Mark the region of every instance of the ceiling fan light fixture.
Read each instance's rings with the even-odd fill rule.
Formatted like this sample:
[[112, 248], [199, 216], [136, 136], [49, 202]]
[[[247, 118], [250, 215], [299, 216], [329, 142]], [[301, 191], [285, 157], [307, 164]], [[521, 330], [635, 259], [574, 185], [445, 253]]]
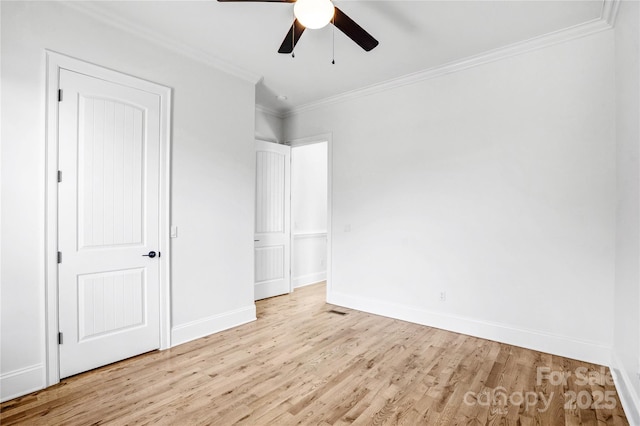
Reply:
[[330, 23], [335, 13], [335, 9], [331, 0], [297, 0], [294, 5], [294, 15], [303, 26], [310, 29], [318, 29], [323, 27]]

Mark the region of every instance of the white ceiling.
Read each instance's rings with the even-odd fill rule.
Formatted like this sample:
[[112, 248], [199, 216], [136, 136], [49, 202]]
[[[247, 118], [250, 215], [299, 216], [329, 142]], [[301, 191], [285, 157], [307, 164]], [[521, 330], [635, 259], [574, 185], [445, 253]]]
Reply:
[[[465, 1], [334, 0], [337, 6], [376, 38], [381, 44], [369, 53], [364, 51], [339, 31], [335, 30], [335, 65], [331, 65], [333, 26], [305, 31], [295, 50], [295, 57], [276, 53], [292, 22], [293, 5], [288, 3], [262, 3], [256, 2], [220, 3], [214, 0], [198, 1], [148, 1], [108, 1], [75, 3], [75, 7], [170, 46], [187, 51], [193, 56], [200, 56], [251, 79], [263, 78], [256, 89], [256, 100], [259, 105], [280, 113], [333, 96], [435, 67], [477, 54], [599, 19], [603, 9], [603, 0]], [[277, 99], [277, 95], [288, 96], [284, 102]]]

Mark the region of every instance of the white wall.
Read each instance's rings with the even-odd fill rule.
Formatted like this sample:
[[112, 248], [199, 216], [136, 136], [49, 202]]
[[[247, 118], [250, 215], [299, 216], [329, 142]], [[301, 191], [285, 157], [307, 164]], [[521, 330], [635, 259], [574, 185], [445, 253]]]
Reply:
[[45, 383], [44, 334], [44, 260], [45, 70], [45, 47], [50, 49], [173, 88], [172, 222], [179, 227], [179, 238], [172, 240], [172, 338], [174, 344], [255, 318], [252, 275], [253, 250], [254, 182], [254, 85], [179, 55], [87, 17], [56, 2], [3, 2], [1, 6], [2, 56], [2, 218], [0, 383], [3, 399], [43, 387]]
[[283, 143], [284, 139], [283, 134], [283, 122], [282, 118], [266, 109], [257, 106], [255, 112], [255, 135], [256, 139], [278, 143]]
[[640, 189], [640, 55], [640, 8], [638, 2], [624, 1], [620, 5], [615, 31], [616, 51], [616, 99], [617, 103], [616, 122], [617, 154], [617, 229], [616, 248], [615, 321], [613, 356], [613, 368], [616, 375], [616, 382], [619, 393], [625, 403], [625, 411], [631, 424], [640, 424], [640, 378], [637, 374], [640, 370]]
[[291, 178], [292, 238], [292, 281], [294, 288], [315, 283], [326, 279], [327, 251], [327, 196], [328, 142], [320, 142], [311, 144], [291, 147]]
[[[612, 341], [615, 219], [614, 60], [613, 31], [608, 31], [417, 83], [299, 112], [285, 119], [285, 137], [292, 139], [332, 132], [332, 280], [328, 298], [333, 303], [584, 360], [608, 364]], [[440, 301], [440, 292], [446, 292], [446, 301]]]

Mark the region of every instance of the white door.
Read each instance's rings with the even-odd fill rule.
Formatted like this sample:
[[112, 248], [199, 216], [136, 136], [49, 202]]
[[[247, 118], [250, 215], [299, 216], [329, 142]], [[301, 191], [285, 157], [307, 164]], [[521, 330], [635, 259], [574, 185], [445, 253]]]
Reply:
[[255, 300], [271, 297], [291, 292], [290, 283], [290, 147], [278, 144], [260, 141], [256, 141], [256, 199], [255, 242]]
[[59, 168], [62, 176], [59, 185], [58, 244], [61, 257], [58, 269], [59, 301], [59, 327], [62, 337], [59, 347], [60, 377], [65, 377], [158, 348], [160, 344], [159, 299], [159, 194], [160, 96], [144, 91], [65, 70], [60, 70], [62, 99], [59, 105]]

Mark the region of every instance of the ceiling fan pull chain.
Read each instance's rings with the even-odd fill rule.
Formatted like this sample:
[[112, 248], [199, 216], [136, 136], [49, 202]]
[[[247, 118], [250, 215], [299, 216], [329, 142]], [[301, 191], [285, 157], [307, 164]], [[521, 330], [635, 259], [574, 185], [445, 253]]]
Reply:
[[292, 25], [292, 36], [293, 34], [292, 41], [292, 58], [295, 58], [295, 54], [294, 49], [295, 49], [296, 27], [295, 23], [297, 18], [295, 17], [295, 13], [294, 15], [294, 21]]
[[332, 62], [331, 62], [334, 66], [335, 64], [335, 13], [332, 19]]

